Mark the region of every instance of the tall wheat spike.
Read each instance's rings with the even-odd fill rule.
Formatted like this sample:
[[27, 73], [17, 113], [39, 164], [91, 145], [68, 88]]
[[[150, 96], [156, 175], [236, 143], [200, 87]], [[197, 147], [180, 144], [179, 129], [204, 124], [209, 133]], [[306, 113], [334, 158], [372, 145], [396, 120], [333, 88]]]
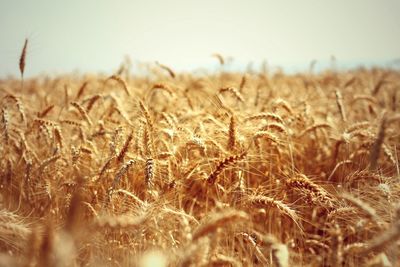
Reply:
[[19, 68], [21, 76], [21, 89], [23, 86], [23, 81], [25, 68], [26, 62], [27, 48], [28, 44], [28, 40], [26, 37], [24, 44], [20, 57], [19, 62]]

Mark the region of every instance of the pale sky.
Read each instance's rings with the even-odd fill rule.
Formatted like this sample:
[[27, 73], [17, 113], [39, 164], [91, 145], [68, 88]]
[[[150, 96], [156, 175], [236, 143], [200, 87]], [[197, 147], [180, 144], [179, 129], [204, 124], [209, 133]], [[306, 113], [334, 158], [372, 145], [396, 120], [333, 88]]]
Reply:
[[77, 70], [81, 71], [110, 72], [117, 68], [125, 55], [129, 55], [133, 61], [160, 62], [169, 66], [176, 70], [190, 70], [198, 68], [214, 68], [218, 63], [210, 55], [217, 52], [225, 56], [234, 57], [234, 66], [245, 66], [251, 61], [259, 63], [266, 59], [270, 64], [290, 68], [302, 68], [308, 65], [313, 58], [320, 62], [327, 62], [333, 54], [339, 64], [366, 64], [375, 63], [384, 64], [400, 58], [400, 0], [275, 0], [204, 0], [200, 1], [182, 0], [130, 0], [70, 0], [66, 1], [52, 0], [0, 0], [0, 77], [4, 77], [8, 74], [18, 75], [18, 60], [25, 37], [29, 38], [26, 72], [27, 77], [41, 73], [62, 73]]

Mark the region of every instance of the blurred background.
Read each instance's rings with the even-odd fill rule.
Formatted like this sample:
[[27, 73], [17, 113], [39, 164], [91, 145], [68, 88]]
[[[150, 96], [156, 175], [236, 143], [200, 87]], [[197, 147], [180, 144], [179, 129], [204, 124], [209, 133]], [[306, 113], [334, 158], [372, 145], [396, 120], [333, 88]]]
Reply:
[[339, 68], [348, 68], [361, 65], [399, 66], [400, 50], [400, 0], [339, 0], [331, 1], [311, 0], [297, 1], [241, 0], [204, 0], [200, 1], [180, 0], [159, 1], [153, 0], [140, 1], [132, 0], [73, 0], [65, 1], [43, 0], [28, 1], [14, 0], [0, 0], [0, 78], [10, 75], [19, 76], [18, 61], [25, 38], [29, 38], [27, 61], [25, 72], [30, 77], [41, 73], [88, 72], [114, 72], [127, 55], [134, 62], [159, 62], [179, 71], [192, 71], [200, 68], [212, 70], [218, 67], [218, 61], [210, 55], [216, 52], [230, 59], [226, 68], [242, 70], [247, 68], [250, 62], [256, 69], [265, 60], [272, 66], [280, 66], [287, 72], [307, 70], [312, 60], [317, 60], [316, 70], [334, 65]]

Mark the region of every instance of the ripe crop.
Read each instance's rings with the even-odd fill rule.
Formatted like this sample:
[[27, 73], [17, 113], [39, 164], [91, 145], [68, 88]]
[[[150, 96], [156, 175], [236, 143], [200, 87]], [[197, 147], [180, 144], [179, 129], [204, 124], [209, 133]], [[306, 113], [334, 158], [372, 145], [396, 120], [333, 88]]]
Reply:
[[[119, 73], [107, 76], [71, 75], [53, 77], [43, 76], [32, 78], [0, 80], [1, 137], [0, 144], [0, 266], [386, 266], [400, 261], [399, 157], [400, 131], [399, 99], [400, 73], [396, 70], [377, 68], [289, 75], [281, 72], [253, 71], [242, 73], [224, 71], [223, 58], [218, 55], [222, 70], [211, 74], [179, 73], [159, 63], [150, 66], [146, 77], [137, 76], [125, 65]], [[20, 65], [22, 78], [26, 60], [26, 43]]]

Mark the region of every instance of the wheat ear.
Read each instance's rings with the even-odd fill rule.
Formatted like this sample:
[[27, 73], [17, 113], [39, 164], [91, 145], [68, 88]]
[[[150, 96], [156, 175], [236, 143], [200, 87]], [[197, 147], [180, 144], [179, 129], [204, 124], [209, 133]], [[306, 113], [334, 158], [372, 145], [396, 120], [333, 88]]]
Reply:
[[386, 117], [384, 117], [381, 122], [379, 130], [378, 135], [371, 148], [370, 155], [370, 168], [371, 170], [375, 170], [377, 167], [378, 160], [379, 158], [380, 150], [383, 144], [385, 136], [386, 121]]
[[21, 77], [21, 88], [23, 88], [23, 80], [25, 68], [26, 61], [27, 47], [28, 43], [28, 39], [26, 37], [24, 44], [20, 57], [19, 62], [19, 66]]
[[234, 155], [226, 158], [218, 163], [218, 164], [214, 171], [208, 176], [207, 181], [210, 184], [215, 184], [219, 176], [229, 165], [234, 164], [239, 161], [245, 158], [245, 157], [247, 153], [245, 152], [242, 153], [237, 155]]
[[232, 210], [228, 211], [222, 212], [213, 215], [209, 221], [199, 226], [194, 232], [192, 238], [193, 241], [197, 240], [202, 237], [214, 232], [219, 228], [230, 223], [241, 221], [245, 221], [249, 219], [249, 217], [246, 212], [241, 211]]
[[121, 162], [122, 162], [129, 148], [131, 141], [133, 137], [133, 132], [131, 132], [128, 136], [124, 144], [117, 157], [117, 160]]
[[157, 61], [156, 60], [156, 64], [161, 68], [167, 71], [168, 73], [171, 77], [171, 78], [175, 78], [176, 76], [175, 72], [169, 67], [160, 63]]
[[287, 205], [283, 203], [283, 202], [267, 196], [258, 195], [256, 196], [250, 196], [249, 199], [250, 203], [255, 204], [261, 204], [269, 206], [272, 206], [279, 210], [281, 213], [287, 216], [297, 223], [299, 219], [299, 217], [296, 212], [296, 211], [291, 208]]
[[336, 102], [340, 112], [341, 117], [343, 122], [346, 122], [347, 120], [345, 111], [343, 101], [343, 97], [339, 90], [336, 90], [335, 92], [336, 98]]
[[128, 85], [125, 80], [123, 80], [120, 76], [116, 75], [113, 75], [111, 76], [105, 81], [109, 80], [113, 80], [120, 84], [123, 88], [125, 92], [129, 97], [130, 95], [129, 89]]
[[229, 126], [229, 133], [228, 146], [228, 150], [234, 151], [236, 147], [237, 139], [236, 121], [235, 117], [232, 114]]

